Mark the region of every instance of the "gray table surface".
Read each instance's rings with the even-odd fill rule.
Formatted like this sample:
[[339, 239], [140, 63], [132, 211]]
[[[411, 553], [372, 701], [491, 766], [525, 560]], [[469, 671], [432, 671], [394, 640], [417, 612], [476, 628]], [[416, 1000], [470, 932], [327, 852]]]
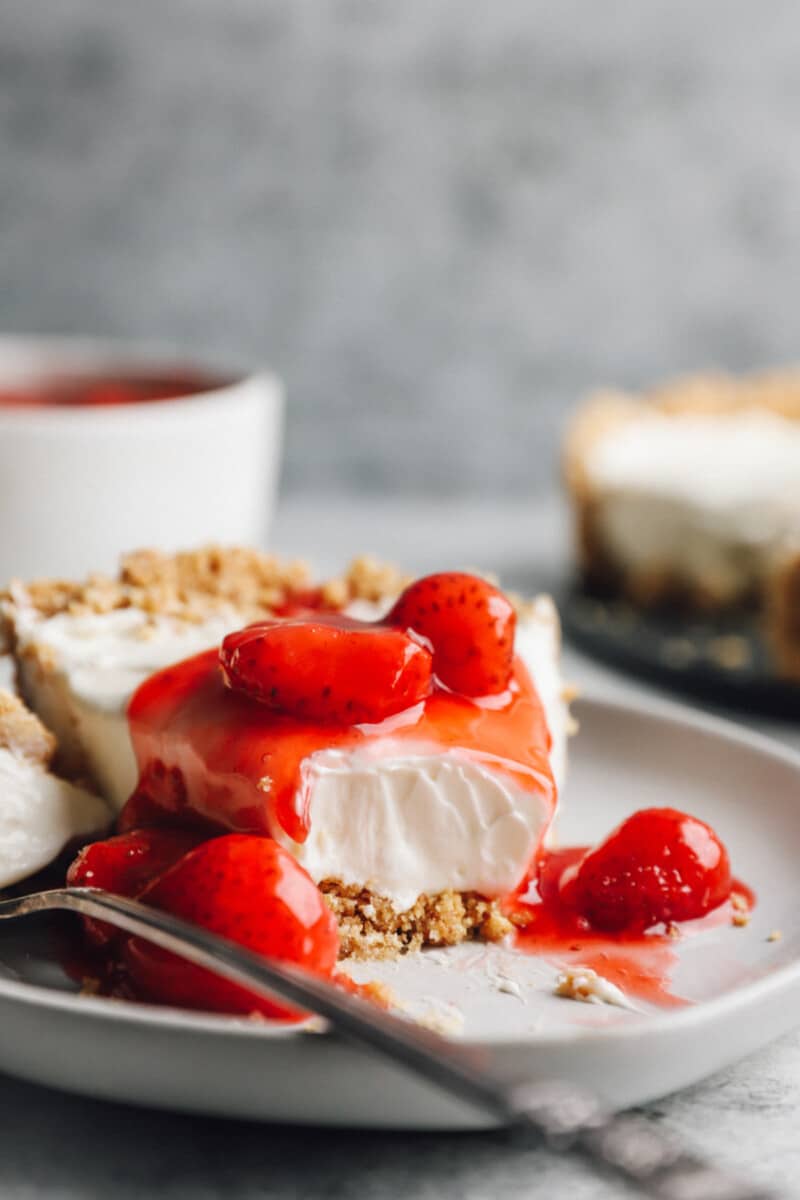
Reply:
[[[594, 1178], [573, 1162], [510, 1144], [502, 1134], [434, 1135], [318, 1131], [206, 1119], [140, 1110], [71, 1097], [0, 1077], [1, 1126], [0, 1195], [6, 1200], [160, 1196], [174, 1200], [265, 1197], [356, 1197], [360, 1200], [433, 1197], [478, 1200], [499, 1195], [569, 1197], [573, 1200], [601, 1200], [621, 1194], [615, 1186]], [[531, 587], [554, 580], [564, 568], [564, 514], [555, 502], [533, 506], [408, 503], [302, 502], [282, 506], [273, 542], [279, 550], [312, 556], [322, 569], [337, 568], [349, 554], [371, 549], [421, 570], [460, 565], [485, 565]], [[800, 1194], [800, 1030], [701, 1085], [648, 1107], [651, 1118], [691, 1140], [696, 1146], [789, 1196]], [[567, 671], [579, 684], [629, 695], [656, 693], [614, 675], [567, 648]], [[800, 729], [789, 724], [759, 722], [759, 728], [800, 749]]]

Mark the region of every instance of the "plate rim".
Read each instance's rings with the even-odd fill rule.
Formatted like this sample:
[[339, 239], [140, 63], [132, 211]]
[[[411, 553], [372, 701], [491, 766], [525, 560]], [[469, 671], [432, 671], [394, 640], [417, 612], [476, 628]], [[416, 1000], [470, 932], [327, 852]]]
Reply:
[[[304, 1039], [313, 1032], [314, 1037], [339, 1038], [336, 1032], [309, 1027], [313, 1019], [287, 1027], [277, 1023], [238, 1016], [198, 1012], [174, 1007], [80, 994], [7, 978], [0, 975], [0, 1001], [57, 1011], [72, 1016], [93, 1017], [140, 1027], [143, 1032], [152, 1029], [262, 1039], [284, 1043]], [[540, 1032], [527, 1037], [457, 1037], [457, 1043], [501, 1053], [519, 1046], [589, 1044], [667, 1035], [714, 1019], [735, 1016], [738, 1009], [756, 1004], [795, 985], [800, 992], [800, 955], [796, 959], [708, 1000], [658, 1013], [648, 1012], [645, 1020], [577, 1030], [573, 1028]], [[602, 689], [588, 688], [575, 700], [577, 705], [597, 708], [624, 717], [644, 718], [748, 748], [772, 760], [782, 762], [797, 772], [800, 784], [800, 753], [767, 735], [728, 720], [668, 699], [650, 698], [634, 701], [605, 695]]]

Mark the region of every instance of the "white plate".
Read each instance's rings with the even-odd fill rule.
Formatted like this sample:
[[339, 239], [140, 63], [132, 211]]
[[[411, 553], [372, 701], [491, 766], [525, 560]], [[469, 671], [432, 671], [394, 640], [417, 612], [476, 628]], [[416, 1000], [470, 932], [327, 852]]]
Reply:
[[[581, 729], [576, 740], [560, 833], [563, 843], [592, 841], [634, 809], [651, 805], [675, 805], [710, 821], [728, 845], [737, 874], [757, 890], [759, 902], [749, 927], [716, 926], [676, 944], [680, 960], [673, 979], [674, 990], [696, 1002], [685, 1009], [632, 1011], [560, 1000], [552, 994], [556, 965], [500, 948], [471, 945], [359, 969], [361, 976], [381, 977], [416, 1009], [463, 1025], [461, 1033], [487, 1065], [511, 1080], [565, 1077], [593, 1087], [612, 1107], [637, 1104], [686, 1086], [741, 1057], [790, 1028], [797, 1021], [800, 976], [800, 758], [734, 726], [688, 713], [674, 716], [586, 700], [577, 706]], [[483, 1119], [388, 1065], [332, 1036], [74, 995], [61, 971], [45, 960], [34, 924], [0, 929], [0, 1069], [40, 1082], [91, 1095], [178, 1109], [270, 1120], [407, 1128], [476, 1127]], [[774, 928], [783, 931], [780, 941], [766, 940]]]

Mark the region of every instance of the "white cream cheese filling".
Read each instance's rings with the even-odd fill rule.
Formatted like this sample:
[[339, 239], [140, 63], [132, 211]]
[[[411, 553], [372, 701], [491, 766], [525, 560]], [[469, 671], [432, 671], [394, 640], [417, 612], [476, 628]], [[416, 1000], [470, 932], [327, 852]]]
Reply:
[[7, 749], [0, 749], [0, 887], [5, 887], [23, 879], [51, 862], [72, 839], [102, 832], [110, 825], [111, 815], [107, 806], [100, 798], [49, 773], [41, 766], [16, 755]]
[[133, 607], [101, 614], [73, 615], [65, 612], [44, 620], [32, 611], [18, 610], [16, 625], [21, 690], [35, 711], [56, 736], [69, 766], [84, 766], [116, 810], [120, 810], [136, 785], [137, 771], [127, 725], [126, 708], [136, 688], [154, 672], [217, 645], [227, 633], [243, 624], [235, 612], [221, 613], [199, 624], [169, 617], [155, 617]]
[[733, 597], [761, 579], [770, 568], [776, 547], [800, 529], [800, 424], [768, 411], [749, 409], [721, 414], [666, 414], [653, 410], [610, 430], [591, 447], [585, 466], [596, 502], [597, 522], [607, 548], [621, 564], [636, 571], [669, 571], [694, 584], [712, 579], [715, 591]]
[[352, 751], [324, 750], [311, 755], [304, 764], [300, 801], [308, 804], [311, 816], [309, 837], [301, 844], [292, 842], [278, 829], [275, 834], [317, 883], [333, 878], [345, 885], [364, 887], [391, 900], [398, 912], [410, 908], [421, 894], [434, 895], [445, 890], [474, 891], [490, 898], [506, 895], [518, 885], [542, 840], [552, 817], [553, 805], [545, 784], [523, 788], [512, 776], [476, 756], [457, 750], [441, 753], [435, 748], [390, 741]]

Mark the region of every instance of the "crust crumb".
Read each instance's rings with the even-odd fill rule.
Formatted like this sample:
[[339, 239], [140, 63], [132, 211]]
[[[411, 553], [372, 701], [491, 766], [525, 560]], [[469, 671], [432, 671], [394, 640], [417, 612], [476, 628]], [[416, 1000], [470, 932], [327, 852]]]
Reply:
[[749, 902], [746, 896], [734, 891], [731, 893], [730, 900], [732, 912], [731, 923], [737, 927], [744, 927], [749, 924], [751, 917], [751, 911]]
[[557, 976], [553, 994], [562, 998], [593, 1004], [605, 1004], [625, 1008], [631, 1007], [624, 993], [619, 987], [591, 968], [577, 965], [563, 970]]
[[411, 577], [403, 575], [394, 565], [383, 562], [370, 555], [362, 555], [352, 561], [346, 573], [344, 581], [351, 599], [358, 599], [373, 602], [379, 602], [397, 594], [411, 581]]
[[333, 578], [322, 584], [321, 591], [321, 597], [326, 607], [337, 609], [345, 607], [350, 597], [348, 587], [346, 581], [340, 578]]
[[7, 691], [0, 690], [0, 748], [5, 749], [26, 760], [47, 767], [52, 762], [56, 749], [56, 739], [18, 697]]
[[709, 657], [719, 666], [728, 670], [740, 670], [750, 665], [752, 657], [751, 648], [746, 638], [738, 635], [725, 635], [713, 638], [709, 643]]
[[780, 941], [782, 939], [783, 935], [781, 930], [775, 929], [770, 932], [766, 939], [768, 942], [772, 943]]

